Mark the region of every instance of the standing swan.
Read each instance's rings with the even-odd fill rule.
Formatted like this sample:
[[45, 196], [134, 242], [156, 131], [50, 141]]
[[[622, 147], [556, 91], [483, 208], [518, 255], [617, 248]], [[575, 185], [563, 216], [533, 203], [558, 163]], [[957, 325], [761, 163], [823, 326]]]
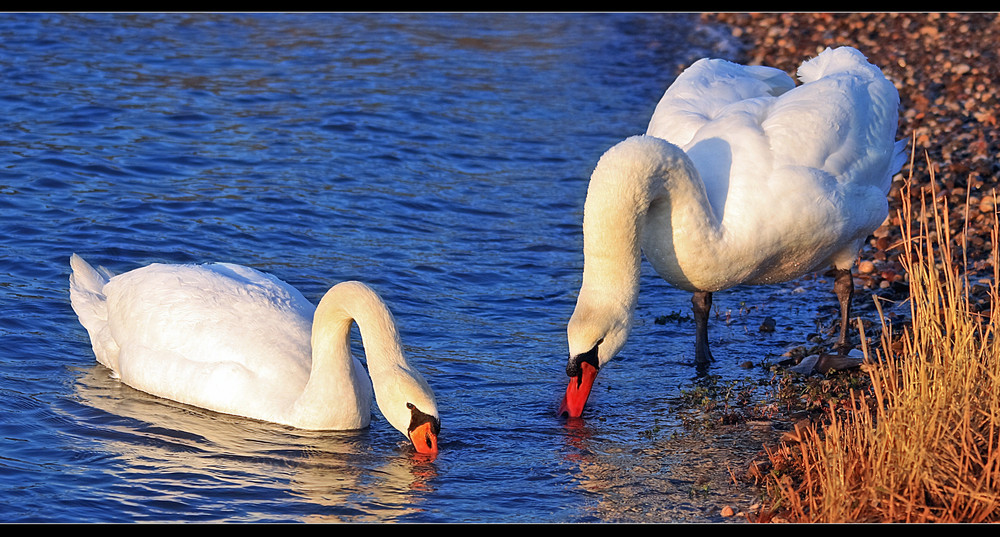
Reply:
[[[386, 420], [410, 439], [418, 452], [436, 454], [440, 423], [433, 393], [421, 374], [406, 361], [393, 317], [380, 297], [362, 282], [342, 282], [328, 291], [316, 308], [294, 288], [279, 279], [243, 266], [230, 264], [184, 265], [154, 264], [112, 277], [107, 271], [100, 272], [74, 253], [71, 258], [70, 295], [72, 307], [89, 333], [96, 359], [126, 384], [147, 393], [220, 412], [313, 430], [357, 430], [369, 426], [373, 393]], [[359, 325], [371, 378], [349, 349], [352, 321]]]
[[639, 289], [641, 250], [662, 279], [691, 293], [696, 327], [695, 358], [700, 365], [712, 360], [706, 327], [713, 292], [739, 285], [782, 282], [832, 264], [836, 272], [834, 287], [841, 306], [839, 349], [848, 347], [847, 326], [854, 284], [850, 270], [862, 243], [888, 216], [887, 194], [892, 178], [906, 160], [904, 141], [895, 142], [899, 101], [897, 90], [858, 50], [846, 47], [827, 50], [799, 66], [800, 87], [781, 70], [760, 66], [743, 66], [717, 59], [701, 59], [679, 75], [658, 104], [645, 135], [630, 137], [603, 154], [591, 177], [584, 210], [584, 265], [582, 285], [568, 328], [570, 382], [558, 413], [580, 417], [599, 369], [618, 353], [628, 338]]

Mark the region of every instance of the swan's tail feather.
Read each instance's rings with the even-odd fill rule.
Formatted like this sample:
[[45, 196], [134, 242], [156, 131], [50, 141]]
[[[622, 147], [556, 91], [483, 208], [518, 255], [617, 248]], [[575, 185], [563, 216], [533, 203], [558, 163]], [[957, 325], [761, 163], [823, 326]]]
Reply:
[[866, 72], [875, 75], [882, 76], [880, 70], [868, 62], [866, 57], [859, 51], [850, 47], [840, 47], [835, 49], [828, 48], [815, 57], [802, 63], [798, 69], [797, 74], [801, 82], [805, 84], [833, 74], [849, 71], [857, 73]]
[[88, 331], [96, 358], [102, 364], [114, 370], [117, 368], [118, 345], [111, 336], [109, 327], [104, 287], [113, 275], [103, 267], [96, 269], [75, 253], [69, 259], [72, 270], [70, 277], [70, 298], [71, 304], [81, 323]]
[[73, 271], [70, 277], [71, 289], [85, 290], [92, 293], [103, 294], [103, 287], [113, 275], [108, 270], [103, 267], [94, 268], [81, 257], [75, 253], [71, 255], [70, 264]]

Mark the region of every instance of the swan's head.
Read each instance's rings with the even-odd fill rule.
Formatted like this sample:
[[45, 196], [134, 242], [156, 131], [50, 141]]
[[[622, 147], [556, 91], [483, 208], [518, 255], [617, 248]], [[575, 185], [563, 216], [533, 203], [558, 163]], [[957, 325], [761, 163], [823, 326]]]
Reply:
[[626, 307], [612, 307], [598, 308], [580, 299], [568, 325], [567, 332], [569, 347], [569, 358], [565, 372], [570, 378], [565, 395], [556, 414], [575, 418], [581, 416], [592, 388], [598, 372], [624, 347], [631, 327], [631, 309]]
[[415, 404], [409, 403], [407, 406], [411, 413], [411, 419], [407, 431], [407, 435], [418, 452], [432, 455], [436, 455], [438, 451], [438, 438], [440, 431], [440, 421], [436, 413], [436, 409], [434, 415], [425, 413], [418, 408]]
[[418, 452], [432, 455], [438, 453], [438, 437], [440, 433], [440, 420], [433, 392], [421, 374], [410, 367], [398, 366], [385, 382], [373, 382], [378, 405], [383, 415], [390, 424], [409, 438]]

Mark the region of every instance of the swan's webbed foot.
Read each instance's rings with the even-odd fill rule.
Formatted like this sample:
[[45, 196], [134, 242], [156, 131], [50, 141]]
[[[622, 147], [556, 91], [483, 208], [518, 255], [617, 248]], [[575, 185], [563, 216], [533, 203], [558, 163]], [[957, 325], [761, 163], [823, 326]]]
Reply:
[[693, 294], [692, 301], [692, 307], [694, 315], [696, 327], [695, 360], [696, 364], [706, 364], [714, 360], [710, 349], [708, 337], [708, 319], [711, 308], [712, 300], [712, 293], [699, 291]]

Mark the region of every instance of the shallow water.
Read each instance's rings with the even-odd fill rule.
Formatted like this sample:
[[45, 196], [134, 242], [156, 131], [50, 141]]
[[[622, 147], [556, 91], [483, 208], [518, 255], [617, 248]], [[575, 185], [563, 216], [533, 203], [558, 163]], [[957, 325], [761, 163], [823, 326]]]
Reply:
[[[582, 267], [580, 222], [587, 179], [602, 151], [628, 135], [643, 132], [658, 98], [682, 66], [704, 55], [733, 57], [728, 35], [685, 15], [87, 15], [9, 14], [0, 17], [0, 55], [3, 164], [0, 168], [0, 393], [0, 521], [9, 522], [262, 521], [531, 522], [719, 521], [718, 506], [746, 498], [746, 491], [723, 488], [727, 459], [745, 438], [699, 437], [682, 429], [671, 402], [695, 377], [689, 296], [658, 281], [647, 264], [634, 333], [617, 363], [603, 371], [584, 419], [568, 423], [553, 414], [565, 382], [565, 323], [572, 310]], [[233, 261], [276, 274], [315, 301], [335, 282], [356, 278], [370, 284], [390, 303], [408, 353], [435, 389], [443, 423], [440, 457], [423, 461], [378, 414], [367, 431], [316, 433], [222, 415], [152, 397], [117, 383], [94, 360], [86, 334], [68, 304], [67, 282], [71, 252], [119, 273], [153, 262]], [[804, 340], [821, 308], [833, 304], [827, 283], [817, 279], [716, 294], [712, 336], [717, 361], [710, 372], [730, 379], [753, 375], [736, 364], [765, 360]], [[766, 315], [778, 319], [778, 331], [766, 335], [756, 329]], [[655, 318], [676, 313], [681, 319], [657, 325]]]

